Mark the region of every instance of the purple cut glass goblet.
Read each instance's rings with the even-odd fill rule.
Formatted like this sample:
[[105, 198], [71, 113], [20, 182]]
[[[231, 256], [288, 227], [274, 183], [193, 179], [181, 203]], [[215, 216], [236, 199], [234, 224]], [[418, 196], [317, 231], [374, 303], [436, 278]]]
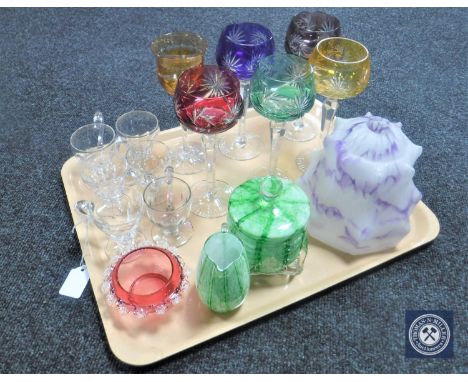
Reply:
[[242, 117], [238, 124], [238, 128], [236, 132], [227, 134], [222, 137], [219, 142], [219, 149], [226, 156], [235, 160], [249, 160], [259, 155], [261, 150], [262, 144], [260, 137], [256, 134], [246, 132], [246, 115], [250, 94], [250, 79], [257, 68], [259, 61], [263, 58], [272, 54], [275, 48], [273, 36], [269, 29], [260, 24], [244, 22], [246, 23], [232, 24], [225, 27], [219, 38], [216, 54], [216, 60], [219, 66], [229, 69], [234, 72], [240, 82], [242, 97], [244, 101], [244, 112]]

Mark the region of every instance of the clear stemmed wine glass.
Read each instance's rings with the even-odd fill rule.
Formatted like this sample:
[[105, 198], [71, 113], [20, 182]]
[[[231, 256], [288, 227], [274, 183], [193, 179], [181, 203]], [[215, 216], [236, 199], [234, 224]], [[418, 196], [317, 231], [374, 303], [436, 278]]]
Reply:
[[134, 247], [146, 240], [143, 234], [138, 232], [138, 227], [142, 214], [142, 195], [134, 193], [130, 193], [127, 195], [123, 195], [119, 198], [111, 200], [97, 200], [93, 201], [81, 200], [76, 203], [75, 207], [81, 214], [86, 215], [90, 222], [95, 224], [97, 228], [103, 232], [108, 236], [109, 240], [106, 246], [106, 254], [110, 257], [120, 254], [121, 252]]
[[236, 132], [223, 135], [220, 139], [218, 145], [221, 152], [226, 156], [232, 159], [239, 160], [246, 160], [251, 159], [259, 155], [261, 151], [262, 144], [260, 136], [251, 132], [246, 132], [246, 113], [248, 108], [250, 95], [250, 80], [258, 65], [258, 62], [264, 57], [273, 54], [275, 48], [273, 36], [269, 29], [260, 24], [252, 23], [239, 23], [226, 26], [219, 37], [216, 54], [216, 60], [219, 66], [228, 68], [234, 72], [240, 81], [241, 92], [244, 103], [244, 113], [238, 124], [238, 128]]
[[191, 130], [202, 134], [202, 140], [205, 147], [207, 179], [197, 183], [192, 188], [192, 212], [200, 217], [211, 218], [219, 217], [226, 214], [228, 199], [233, 188], [223, 181], [215, 179], [215, 152], [216, 134], [226, 131], [234, 126], [242, 114], [243, 110], [243, 103], [241, 98], [239, 81], [233, 72], [225, 68], [221, 68], [215, 65], [207, 65], [200, 67], [189, 69], [182, 73], [179, 79], [174, 97], [174, 103], [177, 117], [181, 123]]
[[126, 161], [136, 178], [139, 186], [144, 189], [151, 181], [162, 175], [163, 172], [169, 159], [169, 147], [164, 142], [155, 140], [150, 140], [141, 144], [147, 149], [143, 151], [131, 148], [127, 151], [126, 157]]
[[166, 241], [169, 245], [177, 247], [184, 245], [191, 238], [193, 230], [193, 226], [188, 218], [190, 214], [191, 204], [191, 191], [189, 185], [183, 180], [173, 176], [173, 170], [170, 166], [165, 169], [165, 175], [157, 178], [148, 184], [143, 193], [143, 199], [146, 206], [147, 214], [154, 225], [152, 229], [152, 237], [155, 242]]
[[[284, 46], [287, 53], [296, 55], [303, 58], [308, 59], [317, 43], [324, 38], [341, 36], [342, 30], [340, 22], [336, 17], [323, 12], [311, 12], [305, 11], [298, 14], [292, 18], [286, 33], [285, 42]], [[314, 126], [306, 121], [303, 117], [298, 120], [288, 123], [285, 135], [285, 138], [294, 141], [307, 141], [316, 138], [316, 132]]]
[[[195, 33], [189, 32], [171, 32], [156, 38], [152, 43], [151, 48], [157, 63], [157, 75], [162, 86], [169, 95], [173, 96], [177, 85], [178, 78], [183, 71], [190, 68], [203, 65], [205, 55], [207, 48], [207, 40]], [[198, 142], [192, 142], [188, 141], [188, 134], [187, 127], [182, 124], [182, 128], [184, 132], [181, 143], [172, 149], [173, 165], [176, 173], [185, 175], [198, 173], [202, 171], [205, 164], [205, 160], [203, 146]]]
[[125, 191], [125, 184], [128, 172], [127, 164], [125, 160], [116, 150], [109, 149], [95, 152], [90, 154], [83, 159], [83, 164], [80, 173], [81, 180], [93, 191], [96, 196], [103, 200], [111, 201], [122, 196]]
[[[338, 105], [338, 100], [348, 99], [357, 96], [365, 90], [368, 84], [370, 76], [370, 57], [368, 49], [362, 43], [343, 37], [332, 37], [319, 41], [309, 58], [310, 65], [314, 65], [316, 92], [325, 97], [322, 108], [322, 119], [321, 123], [322, 141], [332, 132], [334, 119]], [[296, 163], [299, 169], [304, 172], [307, 168], [309, 164], [309, 157], [312, 151], [308, 150], [299, 155], [296, 159]]]
[[315, 100], [314, 81], [314, 75], [310, 65], [305, 59], [294, 55], [281, 53], [269, 56], [261, 60], [257, 70], [252, 78], [251, 87], [252, 85], [251, 102], [256, 111], [270, 120], [270, 137], [271, 141], [269, 171], [262, 170], [257, 175], [266, 175], [287, 177], [285, 172], [277, 169], [278, 156], [281, 139], [285, 132], [285, 123], [300, 118], [312, 108]]

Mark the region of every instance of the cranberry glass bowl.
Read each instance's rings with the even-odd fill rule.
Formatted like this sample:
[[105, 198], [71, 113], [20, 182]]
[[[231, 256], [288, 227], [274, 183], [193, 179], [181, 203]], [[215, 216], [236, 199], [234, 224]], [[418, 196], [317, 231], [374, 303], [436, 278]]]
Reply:
[[172, 305], [180, 302], [182, 292], [188, 288], [188, 271], [182, 259], [174, 248], [152, 247], [140, 247], [115, 258], [112, 265], [105, 272], [102, 290], [106, 295], [106, 299], [109, 305], [116, 306], [120, 313], [124, 314], [131, 313], [140, 318], [144, 317], [151, 313], [164, 314]]

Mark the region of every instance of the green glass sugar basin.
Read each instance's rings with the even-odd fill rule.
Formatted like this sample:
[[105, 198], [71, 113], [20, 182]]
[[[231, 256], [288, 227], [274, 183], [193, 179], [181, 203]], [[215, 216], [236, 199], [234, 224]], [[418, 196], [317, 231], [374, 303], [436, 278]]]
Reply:
[[279, 241], [274, 241], [266, 239], [257, 239], [250, 237], [239, 230], [229, 217], [228, 224], [231, 232], [237, 236], [243, 243], [248, 257], [251, 274], [269, 274], [280, 273], [300, 256], [302, 250], [306, 255], [307, 251], [308, 242], [307, 237], [307, 232], [305, 228], [300, 230], [287, 240]]
[[241, 241], [237, 237], [230, 233], [226, 232], [219, 232], [209, 237], [204, 245], [197, 269], [197, 288], [198, 294], [202, 302], [212, 310], [216, 312], [223, 313], [231, 311], [239, 307], [244, 301], [250, 288], [250, 270], [247, 255]]
[[276, 177], [253, 178], [236, 188], [232, 193], [229, 203], [227, 220], [230, 232], [234, 234], [243, 242], [249, 261], [251, 273], [262, 273], [269, 274], [281, 272], [286, 266], [295, 261], [302, 251], [307, 251], [307, 236], [306, 227], [310, 213], [310, 205], [307, 197], [301, 188], [291, 181]]
[[251, 179], [238, 186], [233, 192], [229, 200], [228, 209], [228, 218], [238, 227], [240, 231], [252, 238], [261, 239], [278, 240], [285, 240], [304, 229], [308, 221], [310, 214], [310, 204], [307, 196], [301, 188], [293, 182], [288, 180], [276, 177], [271, 177], [275, 183], [280, 184], [280, 189], [277, 194], [272, 196], [265, 195], [265, 188], [262, 188], [269, 177], [260, 177]]

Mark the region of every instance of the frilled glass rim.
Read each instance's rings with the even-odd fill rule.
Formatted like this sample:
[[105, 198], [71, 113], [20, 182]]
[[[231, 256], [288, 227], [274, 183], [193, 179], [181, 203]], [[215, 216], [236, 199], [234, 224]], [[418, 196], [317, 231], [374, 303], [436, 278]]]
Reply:
[[194, 57], [198, 55], [198, 53], [192, 54], [185, 54], [181, 55], [175, 54], [163, 54], [159, 51], [161, 47], [158, 48], [158, 45], [166, 38], [174, 36], [191, 38], [197, 40], [197, 44], [194, 44], [193, 41], [190, 41], [190, 45], [194, 45], [195, 48], [200, 49], [203, 56], [205, 55], [208, 47], [208, 41], [203, 37], [197, 33], [193, 32], [185, 31], [180, 31], [176, 32], [172, 32], [166, 33], [157, 37], [152, 41], [151, 45], [151, 49], [153, 53], [157, 58], [162, 56], [167, 57]]
[[[173, 305], [179, 303], [183, 292], [188, 288], [189, 284], [188, 278], [190, 271], [183, 260], [175, 247], [168, 246], [166, 242], [156, 243], [156, 246], [151, 246], [136, 247], [113, 258], [112, 263], [105, 271], [103, 283], [100, 290], [105, 294], [108, 305], [117, 307], [121, 314], [133, 313], [137, 318], [142, 318], [151, 313], [164, 314]], [[163, 252], [170, 258], [164, 251], [168, 251], [174, 257], [180, 268], [181, 273], [180, 281], [173, 291], [165, 300], [153, 305], [142, 306], [126, 303], [117, 296], [112, 286], [112, 274], [117, 266], [121, 262], [124, 257], [137, 250], [145, 249], [152, 248]], [[152, 293], [141, 296], [151, 296]], [[171, 270], [173, 274], [174, 269]], [[163, 288], [168, 286], [166, 284]], [[174, 300], [172, 297], [176, 297]], [[160, 310], [157, 308], [163, 308]]]
[[[358, 41], [343, 37], [330, 37], [319, 41], [316, 46], [315, 48], [320, 55], [325, 59], [332, 62], [344, 65], [352, 64], [356, 64], [364, 62], [369, 59], [370, 55], [368, 50], [366, 46], [359, 42]], [[331, 40], [345, 40], [362, 48], [365, 52], [365, 56], [362, 58], [358, 60], [352, 61], [341, 61], [333, 59], [326, 55], [322, 53], [320, 49], [322, 44], [326, 43]]]

